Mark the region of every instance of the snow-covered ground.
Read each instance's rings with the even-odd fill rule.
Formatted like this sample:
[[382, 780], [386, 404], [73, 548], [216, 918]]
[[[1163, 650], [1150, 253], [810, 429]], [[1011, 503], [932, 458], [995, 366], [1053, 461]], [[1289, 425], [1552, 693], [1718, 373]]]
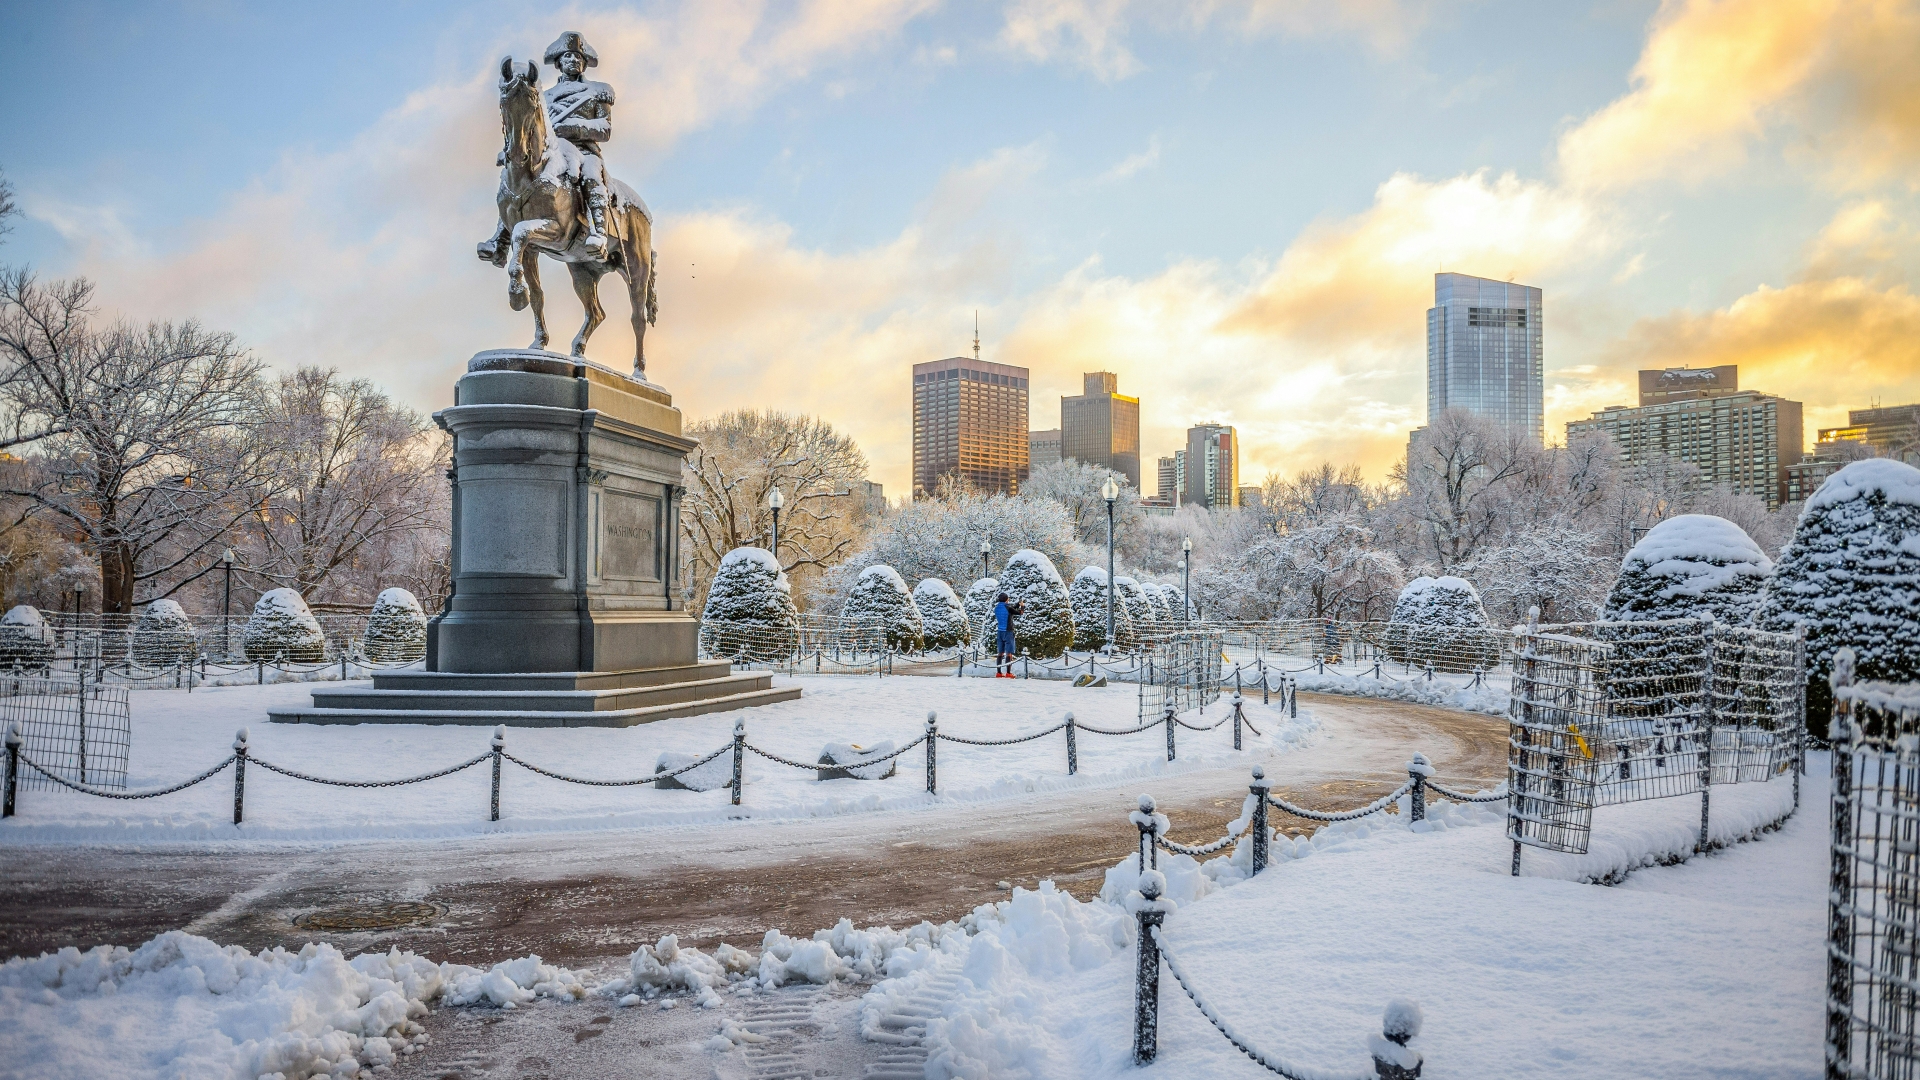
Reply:
[[[1278, 688], [1282, 676], [1295, 680], [1299, 688], [1305, 691], [1397, 700], [1504, 717], [1509, 715], [1511, 672], [1503, 667], [1484, 674], [1476, 686], [1473, 673], [1435, 673], [1430, 680], [1421, 669], [1409, 669], [1389, 661], [1381, 660], [1376, 677], [1374, 661], [1326, 664], [1323, 671], [1304, 658], [1271, 654], [1264, 657], [1273, 686]], [[1229, 664], [1239, 663], [1244, 681], [1256, 688], [1249, 692], [1257, 697], [1260, 671], [1250, 650], [1228, 651]], [[1233, 668], [1229, 665], [1225, 673], [1231, 680]]]
[[[813, 774], [747, 754], [743, 806], [730, 806], [728, 792], [586, 787], [541, 777], [507, 762], [503, 770], [500, 823], [488, 822], [490, 770], [486, 762], [449, 776], [405, 787], [357, 789], [320, 786], [249, 765], [244, 826], [231, 824], [233, 785], [230, 770], [185, 791], [147, 800], [109, 800], [62, 790], [22, 790], [17, 816], [0, 823], [0, 843], [147, 843], [415, 838], [498, 832], [625, 828], [749, 817], [808, 817], [926, 805], [922, 748], [901, 755], [893, 778], [818, 782]], [[775, 684], [801, 684], [802, 699], [737, 712], [673, 719], [630, 728], [508, 729], [507, 751], [533, 764], [584, 779], [624, 779], [650, 775], [664, 752], [702, 756], [730, 742], [734, 721], [744, 721], [749, 742], [784, 757], [813, 762], [830, 743], [906, 745], [922, 732], [928, 710], [936, 711], [943, 734], [972, 739], [1003, 739], [1055, 726], [1071, 710], [1079, 723], [1117, 729], [1136, 726], [1137, 687], [1076, 688], [1053, 681], [782, 675]], [[422, 725], [309, 726], [266, 723], [268, 706], [304, 702], [309, 686], [285, 684], [194, 690], [137, 690], [131, 694], [132, 734], [128, 787], [133, 790], [170, 785], [200, 772], [229, 754], [237, 728], [250, 728], [250, 753], [255, 759], [331, 779], [390, 780], [447, 767], [488, 751], [491, 728]], [[1078, 733], [1078, 775], [1067, 776], [1064, 732], [1008, 747], [972, 747], [942, 741], [937, 756], [941, 800], [984, 800], [1265, 759], [1312, 736], [1311, 709], [1294, 719], [1259, 705], [1257, 695], [1249, 703], [1245, 750], [1232, 750], [1231, 724], [1206, 732], [1178, 729], [1178, 761], [1166, 762], [1163, 728], [1122, 736]], [[1226, 714], [1222, 702], [1187, 720], [1210, 724]], [[730, 771], [729, 754], [714, 763]]]
[[[1310, 840], [1278, 841], [1271, 870], [1249, 881], [1244, 850], [1204, 863], [1161, 855], [1174, 908], [1163, 933], [1183, 972], [1236, 1035], [1269, 1056], [1333, 1076], [1368, 1074], [1367, 1042], [1390, 998], [1418, 998], [1426, 1029], [1415, 1042], [1430, 1077], [1818, 1077], [1825, 900], [1824, 755], [1816, 755], [1802, 813], [1755, 843], [1736, 843], [1778, 820], [1792, 804], [1790, 781], [1716, 789], [1713, 836], [1724, 848], [1680, 865], [1657, 865], [1684, 850], [1699, 804], [1689, 797], [1599, 810], [1594, 854], [1579, 858], [1528, 851], [1524, 877], [1510, 877], [1499, 811], [1436, 803], [1430, 823], [1408, 830], [1396, 816], [1330, 826]], [[418, 1019], [434, 1005], [514, 1006], [540, 998], [713, 1008], [706, 1048], [721, 1075], [760, 1037], [721, 1006], [792, 982], [871, 981], [859, 1026], [868, 1039], [923, 1044], [928, 1078], [1265, 1077], [1205, 1021], [1169, 972], [1162, 975], [1158, 1062], [1141, 1071], [1130, 1065], [1135, 921], [1128, 909], [1137, 872], [1129, 861], [1110, 870], [1102, 898], [1077, 899], [1045, 882], [944, 925], [858, 930], [846, 922], [801, 939], [770, 931], [757, 948], [681, 949], [671, 937], [640, 949], [609, 979], [520, 958], [480, 970], [396, 951], [347, 959], [327, 945], [250, 954], [175, 931], [134, 949], [73, 950], [0, 964], [0, 1072], [48, 1078], [136, 1075], [166, 1077], [348, 1076], [419, 1049]], [[1638, 867], [1614, 888], [1579, 883], [1578, 878], [1614, 878]]]

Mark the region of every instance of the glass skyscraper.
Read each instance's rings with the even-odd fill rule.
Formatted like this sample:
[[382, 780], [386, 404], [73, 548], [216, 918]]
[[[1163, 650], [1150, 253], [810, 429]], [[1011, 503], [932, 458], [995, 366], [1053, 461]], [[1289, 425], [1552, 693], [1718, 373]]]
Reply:
[[1461, 409], [1531, 433], [1537, 442], [1544, 440], [1542, 320], [1542, 289], [1455, 273], [1442, 273], [1435, 276], [1435, 306], [1428, 310], [1428, 424], [1449, 408]]

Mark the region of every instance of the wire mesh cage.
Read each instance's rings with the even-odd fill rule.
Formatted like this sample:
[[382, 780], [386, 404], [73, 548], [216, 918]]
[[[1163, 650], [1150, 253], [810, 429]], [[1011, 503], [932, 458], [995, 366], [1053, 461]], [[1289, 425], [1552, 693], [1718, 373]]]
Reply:
[[1201, 708], [1219, 699], [1223, 665], [1223, 638], [1219, 632], [1187, 631], [1167, 636], [1148, 650], [1145, 676], [1140, 683], [1138, 713], [1140, 724], [1162, 717], [1169, 705], [1177, 715]]
[[1796, 634], [1770, 632], [1743, 627], [1715, 627], [1711, 657], [1712, 784], [1763, 782], [1796, 767], [1804, 748], [1805, 668], [1805, 641]]
[[1826, 1076], [1832, 1080], [1916, 1080], [1920, 1073], [1920, 861], [1920, 684], [1851, 683], [1851, 654], [1846, 649], [1835, 657], [1832, 776], [1832, 797], [1826, 1051]]
[[[127, 686], [105, 686], [76, 679], [0, 676], [0, 731], [17, 722], [23, 735], [22, 751], [43, 769], [69, 781], [105, 788], [125, 789], [130, 740], [130, 715]], [[22, 767], [18, 782], [28, 789], [56, 788], [60, 786], [34, 769]]]
[[1558, 634], [1532, 633], [1515, 638], [1508, 760], [1509, 809], [1508, 838], [1519, 844], [1556, 851], [1585, 852], [1589, 841], [1596, 782], [1596, 740], [1608, 714], [1604, 670], [1612, 649], [1603, 643]]

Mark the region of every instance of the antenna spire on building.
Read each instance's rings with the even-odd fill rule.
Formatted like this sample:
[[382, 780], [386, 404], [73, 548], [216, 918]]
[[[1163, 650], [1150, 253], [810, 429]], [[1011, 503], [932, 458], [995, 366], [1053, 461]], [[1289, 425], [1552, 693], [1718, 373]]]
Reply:
[[980, 358], [980, 341], [978, 327], [977, 308], [974, 314], [975, 328], [973, 343], [973, 353], [977, 363]]

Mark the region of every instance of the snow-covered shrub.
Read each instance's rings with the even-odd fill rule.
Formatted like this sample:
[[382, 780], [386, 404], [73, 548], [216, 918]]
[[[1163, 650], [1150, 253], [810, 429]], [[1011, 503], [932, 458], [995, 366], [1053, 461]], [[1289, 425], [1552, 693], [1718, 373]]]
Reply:
[[177, 663], [192, 661], [197, 655], [197, 645], [194, 627], [181, 606], [171, 599], [160, 599], [150, 603], [135, 623], [133, 650], [135, 662], [148, 667], [169, 667]]
[[738, 547], [726, 553], [715, 572], [702, 612], [701, 645], [707, 655], [722, 658], [767, 661], [784, 659], [797, 652], [799, 641], [799, 619], [788, 579], [771, 553], [759, 547]]
[[1830, 670], [1834, 652], [1845, 645], [1856, 650], [1858, 678], [1894, 681], [1920, 681], [1920, 470], [1892, 459], [1878, 458], [1851, 462], [1832, 476], [1806, 502], [1794, 532], [1765, 591], [1754, 620], [1763, 630], [1790, 631], [1796, 626], [1806, 627], [1808, 660], [1807, 721], [1811, 731], [1825, 735], [1831, 712]]
[[1136, 638], [1144, 638], [1162, 629], [1158, 618], [1142, 584], [1132, 577], [1120, 576], [1115, 578], [1116, 600], [1123, 603], [1133, 627]]
[[848, 595], [842, 614], [849, 620], [876, 625], [884, 632], [887, 644], [894, 649], [905, 651], [920, 651], [925, 622], [902, 578], [893, 567], [878, 563], [863, 570]]
[[368, 660], [386, 663], [412, 662], [424, 658], [426, 652], [427, 618], [417, 598], [408, 590], [396, 587], [382, 590], [376, 598], [364, 635], [364, 653]]
[[51, 633], [37, 608], [23, 604], [8, 610], [0, 620], [0, 670], [42, 671], [51, 664], [54, 652]]
[[1476, 588], [1469, 582], [1456, 576], [1421, 576], [1408, 583], [1399, 593], [1382, 643], [1387, 655], [1397, 663], [1423, 667], [1430, 662], [1436, 671], [1459, 672], [1492, 667], [1500, 660], [1501, 638], [1489, 630], [1489, 621]]
[[1012, 555], [999, 578], [1000, 587], [1013, 602], [1024, 605], [1022, 613], [1013, 620], [1016, 648], [1035, 658], [1051, 658], [1061, 655], [1074, 641], [1075, 627], [1068, 591], [1051, 559], [1036, 550], [1024, 549]]
[[966, 645], [971, 641], [968, 614], [960, 599], [945, 581], [935, 578], [925, 578], [913, 590], [913, 600], [923, 619], [923, 644], [926, 649], [943, 649]]
[[963, 601], [969, 626], [975, 639], [982, 647], [990, 650], [995, 642], [995, 628], [993, 622], [993, 609], [999, 590], [998, 578], [987, 577], [976, 580], [969, 588]]
[[280, 659], [296, 662], [318, 662], [326, 659], [324, 633], [300, 594], [291, 588], [279, 588], [266, 593], [259, 598], [242, 633], [242, 643], [246, 659], [269, 661]]
[[[1073, 647], [1082, 650], [1098, 650], [1106, 646], [1108, 590], [1106, 570], [1095, 566], [1086, 566], [1077, 574], [1069, 591], [1069, 598], [1074, 630]], [[1133, 624], [1123, 597], [1116, 592], [1113, 603], [1114, 634], [1117, 649], [1131, 649], [1136, 641]]]
[[1162, 630], [1173, 630], [1172, 624], [1175, 620], [1175, 612], [1165, 587], [1157, 583], [1145, 582], [1142, 587], [1153, 609], [1156, 622]]
[[1605, 603], [1603, 618], [1610, 621], [1651, 621], [1703, 617], [1731, 624], [1747, 624], [1774, 564], [1738, 525], [1718, 516], [1691, 514], [1670, 518], [1654, 526], [1627, 554]]
[[1158, 588], [1168, 607], [1171, 620], [1175, 622], [1184, 622], [1188, 620], [1190, 614], [1186, 596], [1178, 586], [1170, 584], [1161, 584]]

